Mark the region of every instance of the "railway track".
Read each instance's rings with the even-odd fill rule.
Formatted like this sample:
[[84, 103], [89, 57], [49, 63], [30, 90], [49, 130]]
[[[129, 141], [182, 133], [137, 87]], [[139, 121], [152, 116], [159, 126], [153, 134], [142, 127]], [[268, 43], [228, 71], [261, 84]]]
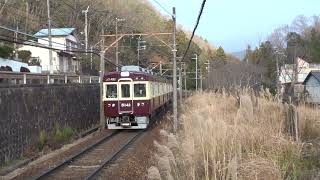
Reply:
[[62, 162], [58, 164], [44, 172], [30, 179], [34, 180], [51, 179], [85, 179], [87, 180], [95, 178], [103, 168], [109, 165], [118, 158], [121, 153], [123, 152], [137, 139], [146, 131], [152, 129], [156, 126], [156, 123], [162, 116], [166, 111], [164, 108], [163, 110], [158, 112], [154, 118], [150, 123], [148, 128], [143, 130], [134, 131], [130, 130], [125, 130], [115, 131], [101, 139], [95, 143], [83, 149], [76, 154], [69, 157]]
[[84, 149], [78, 153], [68, 158], [64, 161], [60, 163], [32, 179], [38, 180], [39, 179], [92, 179], [105, 167], [112, 162], [118, 158], [120, 154], [128, 148], [139, 136], [143, 134], [144, 130], [138, 131], [116, 131], [100, 140], [94, 144]]

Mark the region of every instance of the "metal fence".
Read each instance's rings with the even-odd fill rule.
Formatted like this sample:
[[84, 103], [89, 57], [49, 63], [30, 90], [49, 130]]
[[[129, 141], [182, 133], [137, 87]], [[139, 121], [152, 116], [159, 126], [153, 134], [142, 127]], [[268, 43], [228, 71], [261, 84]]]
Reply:
[[40, 74], [36, 73], [29, 73], [13, 72], [1, 71], [0, 74], [0, 85], [24, 84], [57, 84], [78, 83], [99, 83], [100, 79], [99, 76], [78, 75], [62, 74], [52, 74], [52, 75], [45, 73]]

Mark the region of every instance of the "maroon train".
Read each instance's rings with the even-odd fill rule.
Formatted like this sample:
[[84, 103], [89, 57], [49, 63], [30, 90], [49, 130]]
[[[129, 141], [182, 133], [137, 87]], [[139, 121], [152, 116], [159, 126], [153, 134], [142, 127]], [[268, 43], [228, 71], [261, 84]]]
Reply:
[[104, 111], [107, 121], [107, 125], [109, 129], [143, 129], [147, 128], [151, 117], [160, 108], [168, 104], [172, 98], [172, 83], [165, 79], [156, 76], [150, 71], [137, 66], [125, 66], [121, 68], [121, 72], [114, 72], [106, 73], [103, 80], [104, 86], [103, 96], [104, 106]]

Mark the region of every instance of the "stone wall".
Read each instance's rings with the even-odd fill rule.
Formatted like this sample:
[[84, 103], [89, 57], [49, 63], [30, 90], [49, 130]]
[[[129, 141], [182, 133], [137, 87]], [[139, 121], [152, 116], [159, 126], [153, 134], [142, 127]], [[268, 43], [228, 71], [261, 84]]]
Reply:
[[99, 84], [71, 84], [69, 85], [28, 85], [1, 87], [0, 90], [0, 165], [8, 161], [19, 158], [22, 154], [30, 145], [33, 145], [38, 142], [40, 130], [44, 130], [50, 133], [53, 129], [55, 124], [57, 123], [61, 126], [67, 126], [79, 131], [87, 129], [98, 123], [99, 119]]

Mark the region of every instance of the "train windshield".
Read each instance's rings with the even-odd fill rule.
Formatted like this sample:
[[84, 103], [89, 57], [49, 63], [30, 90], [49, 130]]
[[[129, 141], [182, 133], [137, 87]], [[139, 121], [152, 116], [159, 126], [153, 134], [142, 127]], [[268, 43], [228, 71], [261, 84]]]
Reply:
[[109, 98], [117, 98], [117, 85], [115, 84], [111, 84], [113, 85], [107, 85], [106, 97]]
[[134, 97], [146, 97], [146, 85], [144, 84], [134, 84]]
[[130, 84], [122, 84], [121, 87], [121, 97], [124, 98], [130, 98]]

